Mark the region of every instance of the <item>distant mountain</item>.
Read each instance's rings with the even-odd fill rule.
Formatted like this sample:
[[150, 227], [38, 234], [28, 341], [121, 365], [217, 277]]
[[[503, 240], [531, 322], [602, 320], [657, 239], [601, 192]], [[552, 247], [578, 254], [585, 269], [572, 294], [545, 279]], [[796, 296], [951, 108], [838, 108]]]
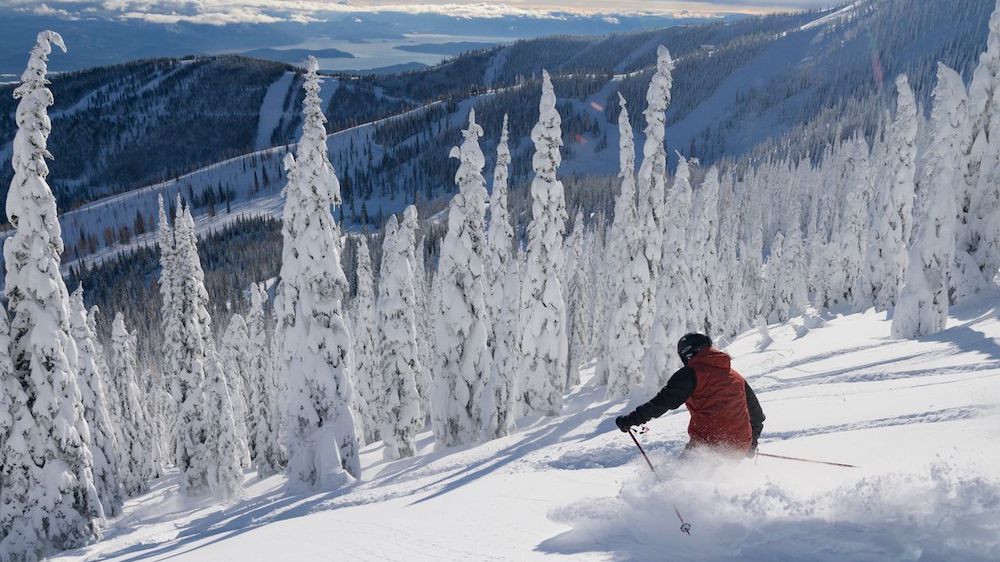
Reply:
[[366, 69], [338, 70], [334, 72], [337, 74], [345, 75], [366, 76], [400, 74], [398, 73], [421, 71], [430, 67], [426, 64], [418, 62], [411, 62], [402, 64]]
[[432, 54], [453, 55], [457, 55], [469, 51], [494, 47], [496, 43], [475, 42], [467, 41], [458, 41], [456, 42], [434, 43], [424, 43], [408, 45], [398, 45], [393, 48], [403, 51]]
[[[472, 107], [485, 131], [482, 145], [489, 166], [504, 113], [510, 116], [513, 186], [522, 187], [531, 176], [530, 130], [536, 119], [541, 69], [552, 72], [565, 139], [561, 172], [565, 177], [614, 176], [618, 166], [618, 94], [625, 96], [641, 144], [645, 95], [657, 45], [668, 45], [676, 61], [666, 140], [672, 159], [679, 153], [709, 163], [737, 159], [768, 143], [781, 143], [782, 149], [814, 157], [830, 138], [860, 130], [871, 136], [894, 97], [893, 76], [906, 72], [922, 105], [927, 108], [937, 60], [949, 64], [968, 77], [985, 40], [993, 0], [923, 0], [916, 10], [911, 0], [873, 0], [835, 11], [779, 15], [594, 38], [563, 36], [530, 40], [468, 53], [433, 67], [410, 72], [364, 76], [338, 74], [325, 80], [322, 92], [331, 135], [328, 147], [341, 184], [345, 205], [338, 211], [347, 226], [375, 222], [411, 201], [444, 201], [453, 191], [457, 161], [447, 158]], [[61, 210], [92, 202], [63, 216], [64, 233], [78, 257], [117, 251], [134, 243], [130, 232], [139, 214], [147, 225], [154, 217], [156, 194], [185, 196], [206, 228], [239, 213], [278, 214], [281, 208], [282, 158], [297, 137], [302, 84], [296, 68], [235, 57], [140, 63], [55, 77], [51, 168]], [[13, 101], [0, 92], [0, 154], [13, 135]], [[9, 152], [2, 156], [2, 189], [9, 184]]]
[[318, 59], [323, 58], [331, 59], [338, 58], [352, 59], [357, 57], [351, 53], [333, 48], [317, 49], [313, 50], [300, 48], [290, 49], [259, 48], [246, 51], [239, 54], [248, 57], [292, 64], [298, 64], [302, 63], [311, 55]]
[[[431, 13], [379, 12], [328, 12], [313, 22], [280, 21], [273, 23], [233, 23], [218, 25], [160, 18], [170, 23], [152, 23], [137, 17], [101, 16], [101, 5], [114, 3], [85, 2], [65, 4], [64, 8], [71, 9], [76, 4], [81, 11], [64, 15], [37, 15], [30, 13], [31, 2], [0, 3], [0, 74], [21, 73], [36, 33], [43, 29], [54, 29], [62, 34], [69, 48], [69, 53], [51, 58], [50, 71], [70, 71], [146, 58], [203, 55], [263, 48], [299, 48], [310, 39], [333, 38], [345, 41], [371, 41], [379, 39], [402, 39], [405, 34], [483, 36], [516, 39], [561, 34], [597, 35], [716, 21], [720, 18], [676, 18], [660, 15], [623, 15], [612, 18], [568, 13], [490, 17], [455, 16]], [[177, 10], [184, 11], [183, 3], [178, 3]]]

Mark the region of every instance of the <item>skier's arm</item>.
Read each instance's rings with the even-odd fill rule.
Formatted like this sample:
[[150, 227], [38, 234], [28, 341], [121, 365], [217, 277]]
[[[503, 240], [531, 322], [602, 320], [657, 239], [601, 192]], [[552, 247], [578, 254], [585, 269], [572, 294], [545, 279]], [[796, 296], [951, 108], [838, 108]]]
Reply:
[[672, 375], [667, 384], [653, 399], [638, 407], [629, 416], [632, 425], [642, 425], [651, 419], [659, 417], [669, 410], [676, 409], [685, 403], [695, 389], [696, 381], [694, 370], [687, 367], [683, 367]]
[[752, 432], [753, 442], [755, 446], [762, 431], [763, 427], [763, 423], [766, 419], [759, 402], [755, 394], [748, 383], [745, 383], [745, 391]]

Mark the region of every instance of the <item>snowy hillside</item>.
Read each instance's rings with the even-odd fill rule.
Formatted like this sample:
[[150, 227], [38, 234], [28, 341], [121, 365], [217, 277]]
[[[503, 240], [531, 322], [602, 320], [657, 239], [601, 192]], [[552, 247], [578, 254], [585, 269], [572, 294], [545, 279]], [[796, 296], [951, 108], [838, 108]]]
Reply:
[[[1000, 447], [1000, 324], [992, 295], [953, 311], [948, 330], [930, 338], [912, 341], [891, 340], [885, 314], [824, 315], [771, 326], [772, 344], [759, 352], [757, 333], [745, 333], [726, 348], [758, 394], [767, 417], [760, 452], [859, 465], [855, 469], [763, 458], [723, 466], [675, 459], [686, 441], [687, 414], [682, 410], [651, 422], [641, 439], [664, 481], [656, 482], [631, 442], [610, 420], [629, 406], [628, 401], [604, 401], [604, 388], [584, 384], [570, 392], [563, 416], [520, 420], [516, 434], [479, 445], [433, 453], [433, 436], [420, 434], [418, 457], [383, 463], [380, 444], [363, 449], [363, 481], [338, 491], [297, 494], [288, 492], [280, 475], [262, 481], [247, 472], [247, 499], [223, 506], [178, 499], [173, 475], [160, 480], [149, 494], [130, 501], [123, 518], [106, 531], [104, 541], [54, 560], [173, 560], [177, 561], [350, 559], [359, 561], [476, 560], [777, 560], [867, 561], [902, 560], [987, 562], [1000, 558]], [[680, 532], [673, 504], [693, 526], [690, 538]], [[649, 397], [637, 392], [631, 404]]]
[[[667, 113], [668, 158], [676, 162], [675, 150], [706, 163], [736, 159], [771, 141], [798, 156], [820, 154], [826, 144], [859, 128], [871, 139], [892, 93], [891, 77], [906, 71], [919, 101], [927, 106], [939, 59], [968, 77], [983, 42], [991, 0], [972, 0], [955, 9], [949, 0], [927, 0], [915, 11], [903, 0], [876, 0], [857, 3], [826, 15], [804, 14], [753, 19], [722, 25], [680, 27], [600, 38], [543, 38], [464, 56], [425, 71], [355, 80], [343, 88], [343, 79], [327, 78], [321, 95], [334, 132], [330, 137], [331, 158], [344, 185], [344, 220], [349, 223], [376, 222], [410, 202], [450, 197], [456, 164], [446, 158], [471, 107], [476, 107], [486, 132], [483, 141], [489, 165], [503, 113], [511, 114], [514, 186], [523, 185], [530, 174], [530, 128], [534, 121], [533, 104], [538, 94], [537, 77], [544, 66], [553, 73], [566, 142], [562, 170], [567, 174], [614, 176], [618, 168], [617, 94], [622, 93], [632, 108], [641, 108], [656, 45], [665, 44], [677, 58], [673, 102]], [[298, 135], [298, 78], [271, 65], [272, 76], [257, 88], [261, 97], [240, 146], [257, 149], [146, 187], [109, 197], [62, 215], [71, 260], [134, 248], [138, 213], [146, 226], [154, 223], [156, 193], [170, 200], [179, 192], [192, 202], [200, 229], [216, 228], [233, 220], [222, 208], [237, 214], [278, 213], [283, 175], [281, 156], [294, 145], [282, 144]], [[85, 182], [75, 167], [72, 178], [60, 191], [101, 191], [107, 186]], [[351, 116], [380, 114], [416, 107], [395, 117], [349, 127]], [[632, 111], [633, 127], [642, 143], [641, 111]], [[56, 174], [69, 148], [54, 147]], [[91, 103], [88, 112], [99, 117], [104, 105]], [[64, 120], [54, 111], [55, 139]], [[841, 125], [834, 130], [826, 125], [834, 119]]]

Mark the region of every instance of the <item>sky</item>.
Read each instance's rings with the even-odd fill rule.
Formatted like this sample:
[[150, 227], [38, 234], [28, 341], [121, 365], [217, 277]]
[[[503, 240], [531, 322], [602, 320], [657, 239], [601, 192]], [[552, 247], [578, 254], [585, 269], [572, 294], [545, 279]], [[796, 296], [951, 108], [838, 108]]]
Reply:
[[27, 13], [72, 18], [136, 19], [162, 23], [174, 23], [182, 21], [220, 25], [230, 23], [274, 23], [282, 21], [319, 21], [332, 14], [382, 11], [447, 14], [465, 17], [495, 17], [513, 15], [551, 17], [552, 13], [565, 12], [587, 14], [659, 14], [677, 16], [696, 16], [724, 13], [760, 13], [832, 6], [841, 2], [834, 0], [506, 0], [502, 2], [465, 2], [434, 0], [0, 0], [0, 5]]

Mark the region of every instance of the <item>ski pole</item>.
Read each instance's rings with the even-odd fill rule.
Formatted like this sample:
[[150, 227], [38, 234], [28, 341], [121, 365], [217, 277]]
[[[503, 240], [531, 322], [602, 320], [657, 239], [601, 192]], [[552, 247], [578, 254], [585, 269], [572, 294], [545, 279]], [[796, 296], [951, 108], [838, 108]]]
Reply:
[[816, 460], [787, 456], [757, 452], [757, 455], [760, 456], [792, 461], [826, 465], [850, 468], [859, 468], [858, 466], [850, 464], [825, 461]]
[[[641, 453], [650, 469], [659, 481], [659, 476], [645, 451], [637, 439], [633, 430], [629, 428], [628, 432], [634, 442]], [[675, 503], [672, 504], [675, 513], [682, 524], [680, 530], [690, 536], [691, 534], [691, 525], [687, 522], [685, 520], [681, 514]]]
[[632, 429], [629, 427], [629, 434], [636, 445], [640, 451], [651, 471], [658, 476], [655, 469], [648, 456], [637, 439]]

